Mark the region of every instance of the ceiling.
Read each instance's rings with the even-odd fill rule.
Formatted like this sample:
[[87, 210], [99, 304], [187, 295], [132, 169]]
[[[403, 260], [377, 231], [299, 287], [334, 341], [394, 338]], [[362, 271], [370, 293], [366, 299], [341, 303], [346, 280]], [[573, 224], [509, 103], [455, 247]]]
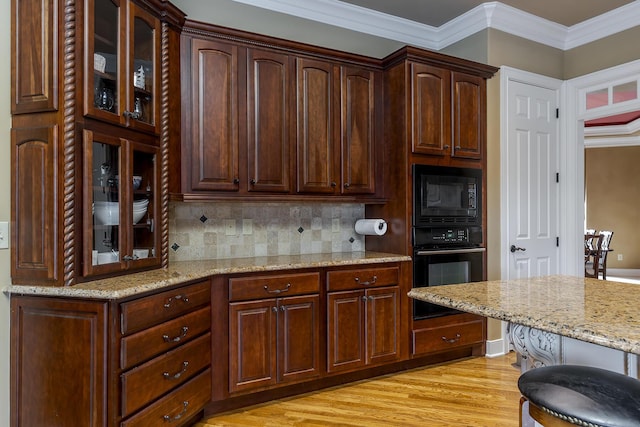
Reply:
[[[436, 27], [439, 27], [444, 24], [480, 5], [488, 2], [480, 0], [340, 0], [343, 2]], [[635, 1], [633, 0], [501, 0], [500, 3], [526, 12], [555, 23], [569, 27], [603, 14]]]

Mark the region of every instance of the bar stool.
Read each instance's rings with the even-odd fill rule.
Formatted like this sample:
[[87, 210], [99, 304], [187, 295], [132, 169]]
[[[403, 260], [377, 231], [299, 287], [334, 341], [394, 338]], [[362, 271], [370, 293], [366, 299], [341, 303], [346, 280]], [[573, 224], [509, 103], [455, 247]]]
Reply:
[[518, 386], [522, 395], [520, 407], [522, 421], [522, 405], [529, 400], [529, 415], [545, 427], [564, 427], [577, 425], [587, 427], [638, 427], [640, 423], [640, 381], [622, 374], [594, 367], [570, 365], [556, 365], [532, 369], [521, 375], [518, 381]]

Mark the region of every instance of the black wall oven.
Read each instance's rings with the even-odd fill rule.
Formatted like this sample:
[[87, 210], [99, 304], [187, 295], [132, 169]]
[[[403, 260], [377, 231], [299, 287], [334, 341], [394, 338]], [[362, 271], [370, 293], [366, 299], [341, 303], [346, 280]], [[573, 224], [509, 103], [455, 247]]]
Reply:
[[[464, 283], [483, 280], [485, 248], [474, 247], [474, 248], [434, 249], [415, 249], [413, 260], [413, 287], [419, 287], [436, 286], [450, 284]], [[413, 319], [418, 320], [458, 313], [457, 310], [413, 299]]]
[[[413, 287], [424, 287], [480, 281], [485, 279], [485, 249], [483, 245], [482, 191], [483, 187], [482, 170], [476, 169], [421, 165], [414, 165], [412, 169], [413, 173], [413, 270]], [[418, 320], [458, 313], [457, 310], [421, 301], [413, 300], [413, 319]]]

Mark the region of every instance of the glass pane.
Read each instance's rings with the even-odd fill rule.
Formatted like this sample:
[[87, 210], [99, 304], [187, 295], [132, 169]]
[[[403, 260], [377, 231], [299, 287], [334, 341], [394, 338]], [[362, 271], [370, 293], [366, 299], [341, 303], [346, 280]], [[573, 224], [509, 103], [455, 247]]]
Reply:
[[458, 261], [456, 262], [439, 263], [429, 264], [428, 267], [428, 286], [436, 286], [449, 284], [466, 283], [470, 281], [469, 273], [471, 268], [471, 265], [469, 261]]
[[92, 166], [93, 224], [92, 264], [99, 265], [119, 262], [119, 227], [120, 223], [119, 206], [119, 180], [120, 146], [94, 141], [93, 146]]
[[94, 106], [102, 110], [114, 113], [118, 112], [118, 85], [117, 81], [119, 60], [118, 51], [118, 40], [119, 18], [118, 7], [110, 0], [95, 0], [94, 21], [94, 56], [93, 61], [94, 67]]
[[608, 105], [608, 89], [606, 88], [586, 93], [586, 108], [587, 110], [604, 106]]
[[137, 120], [152, 124], [154, 123], [154, 103], [153, 105], [154, 83], [153, 79], [154, 73], [154, 65], [153, 61], [154, 55], [154, 28], [148, 25], [147, 22], [140, 18], [135, 18], [134, 23], [134, 73], [133, 78], [134, 96], [133, 113], [137, 115]]
[[154, 181], [155, 173], [155, 154], [138, 151], [134, 151], [133, 168], [134, 175], [132, 184], [133, 192], [133, 251], [132, 255], [134, 260], [155, 257], [157, 253], [157, 249], [155, 246], [155, 220], [154, 215], [156, 202], [154, 198], [154, 193], [155, 185]]
[[617, 103], [632, 100], [637, 99], [637, 81], [631, 82], [619, 85], [613, 87], [613, 103]]

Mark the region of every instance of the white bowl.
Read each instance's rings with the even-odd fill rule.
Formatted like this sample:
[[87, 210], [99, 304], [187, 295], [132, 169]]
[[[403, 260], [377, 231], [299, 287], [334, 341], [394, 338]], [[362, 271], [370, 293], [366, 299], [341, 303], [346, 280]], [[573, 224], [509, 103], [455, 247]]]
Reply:
[[143, 218], [147, 211], [147, 207], [146, 206], [142, 209], [138, 209], [134, 208], [133, 213], [133, 223], [136, 224]]
[[139, 260], [140, 259], [148, 258], [149, 250], [150, 249], [133, 249], [133, 253], [134, 259], [136, 256]]
[[115, 202], [95, 201], [94, 204], [94, 217], [96, 224], [109, 225], [119, 225], [119, 202]]

